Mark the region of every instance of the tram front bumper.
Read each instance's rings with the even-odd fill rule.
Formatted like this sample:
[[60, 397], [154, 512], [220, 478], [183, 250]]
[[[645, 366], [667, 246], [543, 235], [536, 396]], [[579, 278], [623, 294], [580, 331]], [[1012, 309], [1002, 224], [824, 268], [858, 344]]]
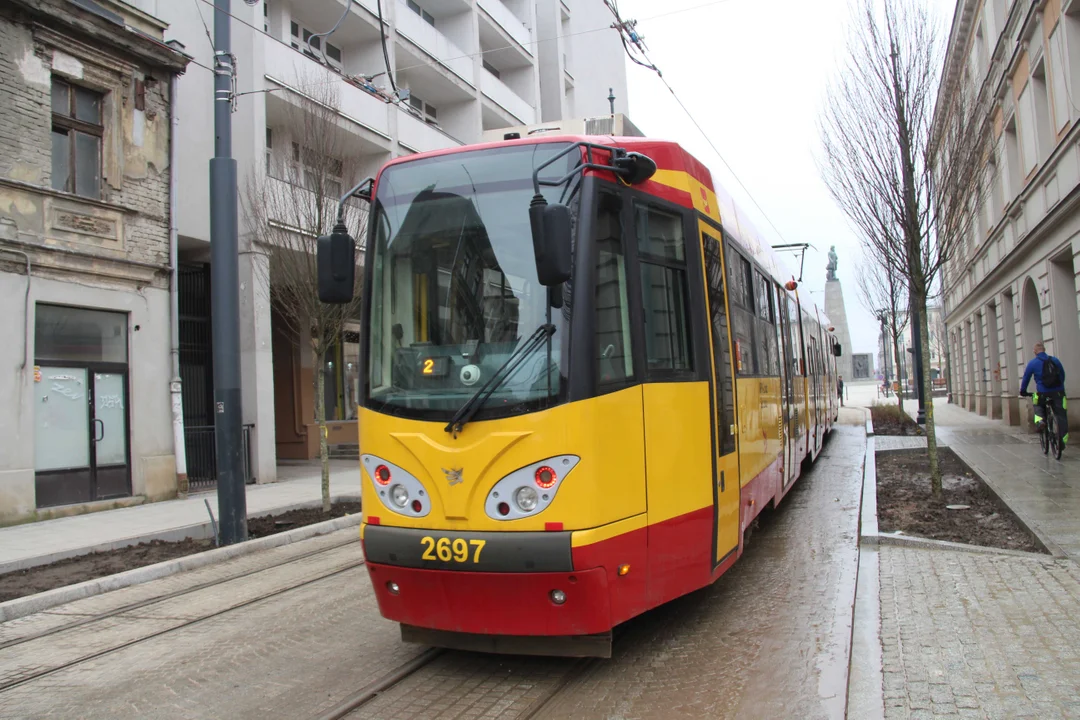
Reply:
[[612, 628], [607, 573], [603, 567], [580, 571], [523, 573], [505, 572], [477, 572], [454, 570], [432, 570], [369, 562], [367, 565], [381, 613], [385, 618], [410, 626], [453, 632], [488, 635], [537, 636], [565, 636], [588, 635], [606, 632]]

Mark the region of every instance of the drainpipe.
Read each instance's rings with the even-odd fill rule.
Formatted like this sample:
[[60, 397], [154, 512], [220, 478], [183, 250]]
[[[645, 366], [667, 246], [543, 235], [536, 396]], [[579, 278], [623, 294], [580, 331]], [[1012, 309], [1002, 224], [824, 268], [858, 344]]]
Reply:
[[178, 235], [177, 212], [178, 178], [178, 101], [179, 75], [173, 74], [170, 81], [170, 129], [169, 246], [171, 275], [170, 282], [170, 348], [172, 375], [169, 385], [170, 391], [177, 489], [178, 497], [186, 497], [188, 491], [182, 398], [182, 383], [180, 375], [178, 294]]

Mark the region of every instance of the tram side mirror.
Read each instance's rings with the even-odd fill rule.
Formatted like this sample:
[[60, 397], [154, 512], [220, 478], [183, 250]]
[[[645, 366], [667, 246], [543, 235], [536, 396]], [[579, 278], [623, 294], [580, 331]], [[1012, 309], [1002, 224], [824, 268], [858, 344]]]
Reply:
[[842, 347], [840, 343], [834, 343], [833, 348], [833, 353], [835, 357], [842, 357]]
[[355, 243], [343, 224], [337, 224], [330, 235], [317, 238], [317, 273], [319, 298], [321, 302], [332, 304], [345, 304], [352, 301], [354, 292], [355, 274]]
[[619, 169], [622, 178], [627, 184], [637, 185], [651, 178], [657, 170], [657, 164], [649, 157], [633, 151], [613, 160], [613, 165]]
[[529, 207], [531, 229], [538, 280], [542, 285], [551, 288], [569, 280], [571, 275], [571, 219], [569, 207], [561, 204], [548, 205], [542, 196], [536, 195]]

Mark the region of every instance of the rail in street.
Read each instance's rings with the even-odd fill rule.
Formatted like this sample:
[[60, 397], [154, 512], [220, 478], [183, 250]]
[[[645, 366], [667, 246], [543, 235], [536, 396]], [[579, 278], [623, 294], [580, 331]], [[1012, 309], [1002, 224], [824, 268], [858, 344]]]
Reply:
[[771, 717], [839, 718], [844, 716], [852, 608], [857, 562], [857, 518], [864, 441], [860, 427], [840, 425], [826, 444], [823, 456], [776, 510], [763, 516], [741, 561], [714, 585], [643, 615], [619, 628], [611, 660], [584, 660], [436, 651], [399, 642], [397, 626], [379, 617], [354, 529], [71, 604], [0, 626], [0, 716], [210, 717], [375, 718]]

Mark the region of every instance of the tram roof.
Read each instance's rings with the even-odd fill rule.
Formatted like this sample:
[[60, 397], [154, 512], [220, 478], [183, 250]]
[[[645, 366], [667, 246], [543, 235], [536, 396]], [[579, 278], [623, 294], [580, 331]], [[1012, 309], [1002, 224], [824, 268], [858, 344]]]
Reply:
[[[553, 133], [549, 135], [529, 136], [518, 139], [475, 144], [441, 149], [399, 157], [388, 162], [383, 168], [419, 159], [449, 154], [518, 145], [586, 142], [604, 145], [613, 145], [647, 155], [656, 162], [658, 169], [684, 172], [715, 193], [719, 206], [721, 223], [727, 233], [731, 235], [774, 280], [782, 285], [794, 276], [766, 238], [723, 187], [714, 182], [710, 169], [677, 142], [644, 137], [566, 135]], [[829, 323], [823, 309], [810, 298], [796, 292], [797, 299], [806, 310], [813, 311], [827, 328]]]

